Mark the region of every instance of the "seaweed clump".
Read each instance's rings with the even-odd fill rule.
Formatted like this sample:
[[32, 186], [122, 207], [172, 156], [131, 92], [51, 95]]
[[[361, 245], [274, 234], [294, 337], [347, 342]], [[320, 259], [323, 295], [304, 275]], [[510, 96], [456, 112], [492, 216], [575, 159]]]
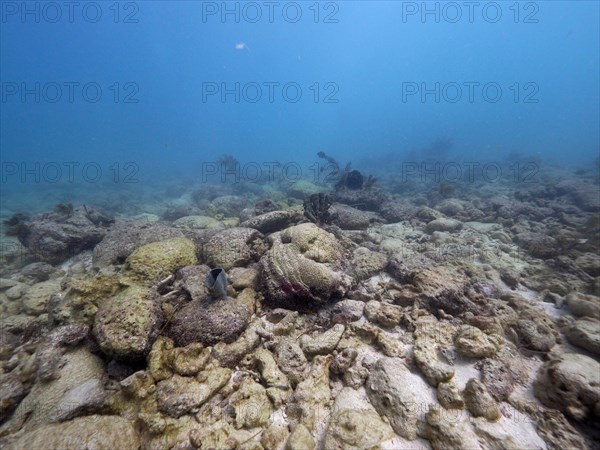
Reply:
[[312, 222], [316, 224], [324, 224], [329, 223], [331, 216], [329, 209], [333, 203], [327, 194], [321, 193], [316, 194], [312, 194], [304, 200], [304, 215]]
[[54, 212], [61, 215], [68, 217], [72, 216], [74, 211], [74, 207], [73, 207], [72, 203], [57, 203], [59, 204], [55, 205]]
[[335, 190], [338, 191], [342, 189], [357, 190], [364, 189], [368, 189], [372, 187], [377, 181], [376, 177], [369, 175], [366, 180], [361, 172], [357, 170], [350, 170], [351, 164], [352, 163], [348, 163], [339, 180], [334, 187]]
[[25, 239], [28, 234], [30, 230], [29, 226], [27, 222], [29, 218], [26, 214], [22, 213], [16, 213], [2, 223], [6, 226], [5, 232], [6, 236], [15, 236], [20, 240]]
[[335, 181], [334, 190], [337, 191], [344, 189], [354, 190], [367, 189], [372, 187], [377, 181], [376, 177], [369, 175], [366, 179], [360, 171], [351, 169], [352, 162], [348, 162], [343, 170], [341, 170], [337, 160], [321, 151], [317, 153], [318, 157], [327, 161], [331, 168], [328, 176], [331, 180]]

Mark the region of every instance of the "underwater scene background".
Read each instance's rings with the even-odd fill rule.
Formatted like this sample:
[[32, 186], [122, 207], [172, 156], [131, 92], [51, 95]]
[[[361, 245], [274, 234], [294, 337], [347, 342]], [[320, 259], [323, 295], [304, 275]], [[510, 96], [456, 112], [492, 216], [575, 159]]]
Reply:
[[4, 1], [0, 3], [0, 444], [3, 448], [208, 449], [541, 449], [600, 448], [600, 9], [598, 2], [528, 1], [175, 1], [103, 2]]

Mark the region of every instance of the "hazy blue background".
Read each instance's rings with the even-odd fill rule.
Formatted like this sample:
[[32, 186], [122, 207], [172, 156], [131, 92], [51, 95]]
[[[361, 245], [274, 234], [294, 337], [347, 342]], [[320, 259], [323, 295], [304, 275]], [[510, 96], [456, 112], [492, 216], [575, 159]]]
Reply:
[[[254, 24], [228, 16], [224, 24], [219, 15], [202, 18], [203, 2], [147, 2], [137, 2], [136, 23], [122, 23], [128, 11], [123, 1], [117, 24], [110, 2], [101, 2], [102, 16], [96, 24], [83, 19], [80, 6], [70, 24], [66, 7], [58, 24], [18, 15], [1, 17], [1, 77], [4, 92], [8, 83], [78, 82], [73, 103], [68, 102], [66, 87], [59, 103], [35, 102], [30, 94], [23, 103], [18, 95], [2, 99], [0, 142], [3, 162], [97, 162], [105, 171], [111, 164], [132, 161], [140, 166], [139, 177], [167, 180], [183, 175], [198, 176], [202, 164], [229, 152], [243, 161], [295, 161], [307, 168], [318, 150], [323, 150], [345, 161], [392, 154], [401, 160], [440, 136], [453, 140], [453, 152], [465, 159], [500, 159], [515, 151], [576, 165], [592, 161], [599, 153], [599, 2], [536, 2], [535, 23], [524, 23], [526, 15], [535, 12], [522, 1], [518, 24], [514, 19], [513, 2], [501, 2], [503, 16], [496, 24], [485, 20], [479, 6], [470, 24], [464, 5], [459, 23], [412, 16], [402, 19], [403, 2], [337, 2], [336, 23], [323, 23], [334, 7], [322, 2], [318, 23], [314, 23], [313, 2], [301, 2], [302, 19], [294, 24], [283, 19], [279, 2], [273, 23], [269, 23], [267, 7], [262, 4], [263, 19]], [[304, 92], [299, 103], [287, 103], [276, 88], [274, 103], [267, 102], [265, 89], [262, 101], [235, 103], [231, 94], [223, 104], [217, 95], [203, 103], [202, 82], [232, 83], [297, 82]], [[502, 87], [503, 97], [496, 103], [486, 102], [477, 88], [474, 103], [469, 103], [466, 88], [459, 103], [435, 102], [431, 94], [423, 103], [418, 95], [402, 101], [402, 83], [496, 82]], [[339, 87], [334, 103], [314, 102], [310, 86], [320, 82], [322, 97], [328, 81]], [[81, 84], [98, 82], [104, 91], [101, 100], [93, 104], [82, 99]], [[124, 103], [124, 84], [130, 82], [138, 86], [137, 103]], [[530, 82], [539, 87], [534, 103], [523, 103], [524, 84]], [[116, 104], [110, 86], [118, 82], [122, 95]], [[510, 86], [520, 82], [520, 100], [515, 103]]]

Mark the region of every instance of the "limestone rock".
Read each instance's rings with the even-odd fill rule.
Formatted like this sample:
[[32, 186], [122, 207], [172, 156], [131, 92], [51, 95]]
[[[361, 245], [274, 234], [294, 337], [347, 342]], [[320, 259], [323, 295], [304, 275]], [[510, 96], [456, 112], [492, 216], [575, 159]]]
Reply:
[[9, 300], [16, 300], [21, 298], [26, 293], [29, 288], [27, 284], [14, 281], [14, 283], [6, 289], [5, 294]]
[[173, 226], [177, 228], [195, 229], [199, 229], [216, 228], [224, 227], [223, 223], [213, 217], [196, 215], [192, 215], [190, 216], [184, 216], [179, 218], [173, 222]]
[[383, 422], [378, 414], [373, 411], [365, 411], [349, 409], [341, 409], [332, 415], [326, 433], [324, 443], [324, 448], [331, 449], [337, 449], [360, 450], [374, 447], [380, 443], [394, 436], [392, 429], [387, 423]]
[[486, 334], [478, 328], [468, 325], [463, 325], [459, 330], [455, 338], [455, 342], [456, 350], [462, 355], [470, 357], [489, 357], [494, 355], [501, 348], [503, 340], [500, 336], [492, 334]]
[[153, 343], [157, 336], [163, 319], [162, 310], [157, 300], [149, 297], [149, 290], [136, 286], [130, 286], [104, 302], [100, 307], [94, 321], [93, 333], [100, 347], [104, 353], [116, 359], [124, 361], [137, 360], [144, 358], [150, 350]]
[[583, 270], [590, 275], [594, 277], [600, 276], [600, 255], [593, 253], [585, 253], [576, 259], [576, 264]]
[[332, 356], [318, 356], [314, 358], [310, 371], [304, 380], [299, 382], [289, 403], [287, 409], [287, 414], [291, 425], [302, 424], [309, 430], [314, 430], [316, 422], [326, 412], [331, 396], [331, 390], [329, 384], [329, 366]]
[[348, 321], [354, 321], [358, 320], [362, 317], [365, 306], [365, 302], [354, 300], [347, 299], [336, 302], [332, 310], [334, 317], [337, 315], [342, 315], [348, 317]]
[[85, 250], [91, 249], [100, 242], [107, 232], [106, 223], [94, 222], [92, 215], [97, 215], [95, 211], [89, 208], [76, 207], [70, 213], [54, 212], [42, 213], [34, 216], [30, 222], [26, 224], [27, 232], [20, 236], [21, 243], [30, 250], [37, 260], [52, 264], [58, 264]]
[[[419, 267], [411, 277], [410, 281], [418, 293], [417, 297], [421, 305], [431, 313], [435, 315], [441, 308], [448, 314], [458, 317], [468, 312], [478, 315], [482, 314], [483, 310], [480, 304], [476, 303], [463, 294], [467, 291], [472, 283], [472, 281], [464, 272], [457, 267], [450, 265], [425, 264]], [[404, 272], [400, 264], [399, 270], [401, 277]]]
[[56, 268], [48, 263], [42, 262], [35, 262], [27, 265], [20, 270], [20, 276], [34, 281], [39, 282], [48, 280], [52, 274], [56, 273]]
[[543, 442], [534, 432], [532, 437], [520, 435], [520, 433], [510, 429], [502, 429], [504, 427], [494, 426], [494, 423], [482, 420], [473, 420], [473, 428], [482, 448], [497, 448], [505, 450], [521, 450], [525, 448], [543, 448]]
[[48, 382], [39, 382], [35, 384], [29, 393], [21, 402], [14, 412], [9, 422], [5, 423], [3, 427], [15, 431], [23, 426], [28, 431], [40, 425], [50, 423], [56, 420], [58, 404], [65, 405], [64, 396], [91, 380], [103, 380], [104, 374], [103, 362], [96, 356], [92, 354], [84, 347], [72, 350], [64, 355], [64, 362], [56, 379]]
[[239, 389], [232, 394], [229, 401], [230, 406], [234, 407], [235, 415], [235, 428], [246, 428], [265, 427], [269, 425], [271, 412], [271, 404], [268, 398], [264, 387], [249, 378], [245, 378], [240, 385]]
[[402, 311], [399, 307], [385, 303], [372, 300], [365, 305], [364, 312], [365, 316], [372, 322], [387, 328], [393, 328], [399, 324], [402, 316]]
[[370, 277], [385, 269], [388, 262], [387, 256], [383, 253], [372, 251], [364, 247], [359, 247], [354, 251], [352, 261], [352, 272], [356, 280], [362, 280]]
[[196, 428], [190, 432], [190, 441], [194, 448], [201, 450], [219, 449], [220, 450], [232, 450], [236, 449], [238, 442], [233, 436], [235, 432], [234, 428], [229, 423], [222, 420], [220, 420], [209, 426]]
[[498, 401], [506, 401], [514, 389], [515, 382], [511, 368], [508, 361], [504, 360], [503, 355], [501, 357], [493, 358], [488, 358], [484, 360], [481, 366], [481, 381], [486, 387], [489, 393]]
[[275, 346], [275, 355], [278, 366], [287, 376], [293, 386], [296, 386], [304, 377], [304, 372], [307, 365], [307, 360], [300, 346], [293, 340], [288, 338], [284, 338]]
[[169, 379], [159, 382], [157, 386], [157, 404], [160, 411], [172, 417], [179, 417], [190, 412], [204, 403], [224, 386], [230, 378], [231, 372], [229, 369], [221, 368], [212, 368], [198, 374], [198, 379], [176, 375]]
[[463, 420], [456, 420], [455, 416], [447, 414], [444, 409], [430, 405], [430, 409], [425, 416], [425, 427], [421, 436], [429, 440], [433, 450], [452, 450], [475, 449], [480, 448], [478, 441]]
[[356, 359], [358, 354], [357, 350], [353, 348], [346, 348], [335, 355], [330, 366], [332, 373], [339, 375], [343, 375], [352, 365]]
[[75, 417], [85, 415], [96, 412], [101, 412], [106, 403], [108, 393], [104, 390], [103, 383], [98, 379], [90, 379], [75, 387], [67, 391], [59, 401], [56, 406], [56, 415], [52, 418], [51, 422], [60, 422], [71, 419]]
[[116, 276], [104, 275], [101, 274], [93, 278], [72, 278], [69, 283], [69, 289], [65, 292], [57, 292], [51, 296], [48, 302], [48, 312], [51, 319], [55, 322], [61, 323], [76, 322], [82, 322], [92, 325], [99, 306], [117, 293], [125, 287]]
[[13, 372], [13, 373], [4, 374], [0, 375], [0, 417], [4, 418], [8, 417], [9, 413], [17, 406], [26, 394], [24, 387], [17, 374]]
[[251, 324], [242, 334], [237, 340], [229, 344], [222, 342], [216, 343], [212, 350], [212, 356], [224, 367], [234, 368], [243, 358], [260, 344], [260, 336], [256, 333], [257, 326]]
[[242, 210], [247, 206], [248, 200], [246, 197], [237, 195], [221, 195], [213, 198], [210, 205], [207, 209], [211, 215], [223, 215], [227, 217], [239, 216]]
[[24, 434], [18, 440], [7, 448], [11, 450], [24, 449], [43, 449], [41, 448], [68, 450], [93, 449], [98, 450], [111, 450], [115, 449], [126, 450], [136, 450], [140, 448], [140, 441], [137, 433], [132, 423], [122, 417], [114, 416], [93, 415], [79, 418], [67, 422], [42, 426]]
[[580, 449], [585, 450], [589, 449], [584, 439], [580, 434], [569, 422], [561, 412], [554, 409], [545, 409], [538, 414], [537, 421], [537, 433], [546, 443], [549, 450]]
[[156, 392], [156, 386], [152, 377], [147, 371], [137, 371], [120, 382], [120, 385], [126, 395], [138, 399], [145, 399]]
[[164, 336], [159, 336], [152, 346], [147, 358], [147, 370], [156, 382], [169, 378], [172, 374], [172, 370], [170, 366], [170, 361], [171, 351], [174, 347], [174, 344], [172, 340]]
[[272, 211], [253, 217], [241, 223], [239, 227], [253, 228], [264, 234], [272, 233], [287, 228], [300, 219], [300, 215], [297, 211], [289, 210], [288, 211], [276, 210], [277, 211]]
[[311, 433], [305, 425], [301, 424], [297, 424], [294, 428], [290, 434], [286, 443], [285, 450], [313, 450], [317, 447], [314, 439]]
[[210, 293], [204, 282], [206, 276], [210, 269], [207, 265], [192, 265], [190, 266], [186, 266], [176, 271], [173, 286], [173, 290], [182, 290], [188, 293], [192, 301], [202, 301], [206, 300], [210, 297]]
[[412, 440], [416, 438], [417, 430], [417, 407], [415, 395], [405, 381], [405, 377], [410, 373], [402, 361], [394, 358], [381, 358], [373, 366], [369, 375], [366, 386], [369, 399], [379, 414], [387, 418], [395, 432], [407, 439]]
[[279, 424], [274, 423], [264, 430], [262, 434], [260, 442], [264, 449], [265, 450], [276, 450], [281, 448], [283, 443], [287, 438], [289, 434], [287, 427], [283, 424], [279, 423]]
[[425, 206], [422, 207], [418, 209], [417, 214], [416, 214], [418, 218], [426, 222], [429, 222], [439, 218], [443, 217], [443, 214], [439, 211], [435, 209]]
[[182, 267], [197, 264], [196, 249], [195, 245], [191, 240], [184, 238], [177, 237], [161, 241], [149, 243], [142, 246], [135, 250], [127, 259], [125, 263], [125, 274], [135, 281], [151, 286]]
[[207, 364], [210, 358], [210, 350], [205, 348], [199, 343], [192, 343], [185, 347], [174, 348], [170, 353], [170, 362], [171, 366], [176, 373], [183, 376], [190, 376], [195, 375], [202, 370]]
[[528, 231], [517, 234], [516, 239], [519, 246], [531, 254], [534, 258], [548, 259], [557, 256], [559, 251], [559, 246], [554, 238], [543, 233], [531, 232]]
[[380, 348], [385, 355], [391, 357], [404, 357], [406, 354], [406, 350], [402, 342], [397, 339], [388, 333], [381, 330], [377, 337], [377, 343]]
[[146, 221], [118, 221], [106, 234], [100, 243], [94, 247], [93, 254], [93, 263], [95, 267], [103, 267], [112, 264], [121, 264], [138, 248], [148, 243], [160, 241], [176, 237], [183, 237], [183, 233], [179, 230], [172, 228], [160, 223], [150, 223]]
[[564, 331], [567, 338], [572, 344], [580, 347], [593, 353], [600, 355], [600, 320], [595, 319], [587, 317], [589, 318], [583, 318], [575, 321]]
[[60, 280], [50, 280], [35, 284], [27, 289], [24, 294], [22, 300], [23, 308], [26, 313], [32, 315], [39, 315], [46, 312], [49, 299], [54, 292], [60, 291]]
[[312, 336], [307, 335], [303, 335], [300, 340], [300, 344], [304, 354], [310, 357], [317, 355], [323, 355], [331, 353], [335, 348], [340, 340], [345, 329], [344, 325], [340, 324], [337, 324], [328, 330], [322, 333], [318, 333]]
[[249, 288], [256, 290], [258, 289], [259, 273], [256, 269], [250, 268], [234, 268], [229, 271], [228, 276], [229, 280], [234, 288], [234, 289], [239, 290], [243, 290]]
[[335, 203], [331, 209], [331, 222], [344, 230], [366, 230], [372, 223], [378, 219], [381, 221], [381, 218], [374, 213], [360, 210], [340, 203]]
[[556, 339], [552, 330], [552, 329], [543, 323], [530, 320], [520, 319], [517, 323], [515, 329], [518, 339], [519, 345], [531, 350], [545, 352], [549, 351], [556, 343]]
[[214, 301], [192, 301], [176, 313], [172, 319], [167, 331], [168, 336], [172, 338], [178, 346], [185, 346], [191, 343], [199, 342], [206, 346], [211, 346], [220, 342], [231, 343], [247, 328], [250, 318], [250, 312], [246, 306], [231, 298]]
[[580, 421], [597, 414], [597, 405], [600, 400], [600, 363], [587, 356], [574, 353], [565, 353], [546, 362], [541, 368], [534, 383], [534, 392], [537, 398], [545, 405], [562, 411], [574, 419]]
[[38, 377], [44, 381], [49, 381], [58, 377], [60, 367], [63, 365], [63, 356], [69, 346], [74, 346], [83, 340], [89, 334], [89, 326], [79, 323], [75, 323], [62, 326], [56, 328], [50, 332], [36, 353], [38, 370]]
[[245, 288], [237, 295], [236, 300], [240, 303], [246, 306], [250, 313], [254, 314], [256, 310], [258, 294], [254, 289], [250, 288]]
[[303, 200], [306, 196], [310, 196], [312, 194], [318, 193], [322, 191], [322, 188], [309, 181], [301, 179], [293, 183], [288, 189], [287, 194], [292, 197], [299, 198], [297, 199]]
[[292, 394], [291, 387], [287, 377], [279, 368], [271, 352], [261, 347], [255, 352], [254, 357], [255, 363], [260, 373], [261, 378], [267, 387], [267, 394], [276, 408], [285, 403]]
[[588, 295], [577, 292], [571, 292], [566, 297], [566, 302], [572, 314], [576, 317], [592, 317], [600, 320], [600, 297], [592, 295]]
[[484, 384], [472, 377], [468, 382], [463, 393], [465, 403], [468, 409], [474, 417], [483, 417], [490, 421], [495, 421], [499, 419], [501, 415], [498, 405], [494, 399], [487, 390]]
[[429, 316], [420, 318], [417, 322], [416, 329], [414, 333], [415, 339], [413, 350], [416, 365], [423, 373], [430, 384], [435, 387], [441, 382], [449, 381], [454, 375], [455, 370], [452, 366], [440, 360], [438, 356], [438, 348], [449, 346], [453, 332], [453, 329]]
[[204, 257], [209, 265], [216, 267], [220, 267], [226, 270], [236, 267], [245, 266], [254, 261], [258, 260], [267, 248], [263, 240], [263, 234], [252, 228], [235, 227], [235, 228], [226, 229], [212, 236], [204, 247], [203, 250]]
[[461, 393], [455, 383], [451, 382], [443, 382], [438, 384], [437, 389], [437, 398], [440, 403], [444, 408], [449, 409], [464, 409], [464, 401], [462, 397]]
[[436, 231], [441, 232], [450, 232], [457, 231], [461, 229], [463, 225], [459, 220], [441, 217], [433, 220], [428, 223], [425, 228], [428, 233], [431, 234]]
[[[276, 322], [276, 324], [273, 329], [273, 334], [277, 336], [287, 336], [293, 334], [296, 329], [297, 322], [300, 316], [297, 311], [290, 312], [280, 308], [278, 308], [273, 311], [279, 311], [284, 312], [284, 317]], [[274, 315], [272, 312], [271, 317]]]
[[356, 450], [378, 448], [381, 443], [395, 436], [392, 427], [380, 417], [374, 408], [360, 392], [350, 387], [345, 387], [337, 394], [322, 443], [323, 448], [332, 449], [352, 449]]

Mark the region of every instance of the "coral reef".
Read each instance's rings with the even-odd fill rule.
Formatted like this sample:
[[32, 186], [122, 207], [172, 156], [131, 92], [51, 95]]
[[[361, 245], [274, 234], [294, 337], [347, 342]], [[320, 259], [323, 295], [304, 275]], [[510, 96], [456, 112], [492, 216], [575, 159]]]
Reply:
[[[318, 155], [327, 165], [327, 180], [273, 184], [263, 180], [253, 189], [228, 183], [223, 186], [170, 185], [165, 199], [143, 203], [113, 220], [95, 207], [58, 203], [52, 211], [31, 216], [13, 211], [3, 215], [4, 238], [16, 248], [0, 254], [0, 442], [1, 448], [240, 449], [550, 448], [597, 448], [600, 416], [600, 230], [594, 180], [554, 176], [526, 188], [501, 178], [494, 186], [457, 183], [390, 184], [395, 191], [322, 153]], [[448, 151], [451, 141], [440, 139], [424, 150], [433, 158]], [[227, 156], [219, 164], [238, 171], [239, 161]]]

